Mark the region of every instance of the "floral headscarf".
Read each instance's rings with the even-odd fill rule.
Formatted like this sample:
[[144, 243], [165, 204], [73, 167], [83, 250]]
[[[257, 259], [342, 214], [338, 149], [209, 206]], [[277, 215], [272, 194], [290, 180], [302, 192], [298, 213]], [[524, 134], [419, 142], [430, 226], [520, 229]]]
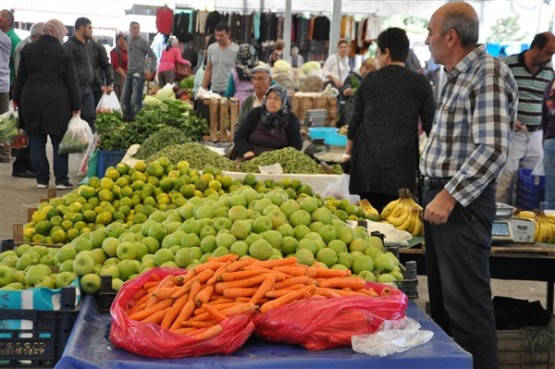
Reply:
[[[261, 103], [261, 121], [263, 126], [267, 128], [278, 128], [282, 126], [287, 120], [290, 109], [291, 104], [289, 96], [286, 88], [282, 86], [278, 85], [272, 85], [268, 90], [264, 96]], [[281, 99], [281, 105], [280, 110], [274, 113], [269, 112], [266, 107], [267, 97], [272, 91], [279, 95]]]
[[254, 47], [248, 44], [241, 44], [238, 49], [236, 60], [236, 69], [238, 76], [240, 80], [245, 81], [250, 80], [249, 70], [254, 67], [258, 64], [258, 59], [256, 51]]
[[48, 21], [44, 24], [44, 26], [43, 31], [45, 35], [48, 35], [57, 38], [61, 44], [63, 41], [63, 39], [66, 35], [68, 31], [64, 25], [60, 20], [56, 19], [52, 19]]

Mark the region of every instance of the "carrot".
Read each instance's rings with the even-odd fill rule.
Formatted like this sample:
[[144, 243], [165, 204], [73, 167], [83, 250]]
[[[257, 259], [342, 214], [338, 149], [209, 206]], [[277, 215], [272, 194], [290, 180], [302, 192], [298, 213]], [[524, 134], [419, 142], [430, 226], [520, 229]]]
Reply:
[[197, 329], [192, 327], [188, 327], [186, 328], [180, 328], [173, 331], [175, 333], [183, 334], [183, 335], [196, 331]]
[[155, 304], [151, 307], [147, 309], [143, 310], [141, 310], [131, 315], [129, 315], [129, 318], [135, 320], [140, 321], [153, 314], [160, 310], [162, 310], [166, 308], [171, 306], [173, 304], [173, 300], [169, 299], [167, 299], [159, 302]]
[[188, 300], [179, 314], [170, 327], [170, 331], [171, 329], [173, 331], [182, 327], [182, 323], [188, 319], [189, 319], [195, 307], [195, 305], [193, 301]]
[[359, 290], [354, 291], [349, 289], [333, 289], [332, 287], [332, 290], [336, 293], [341, 296], [369, 296]]
[[151, 282], [146, 282], [143, 286], [143, 287], [145, 290], [149, 290], [150, 288], [158, 286], [158, 284], [161, 282], [157, 281], [149, 281]]
[[142, 320], [142, 322], [146, 323], [150, 323], [159, 324], [163, 319], [167, 313], [170, 308], [169, 307], [162, 310], [160, 310]]
[[197, 340], [206, 340], [214, 337], [221, 333], [223, 329], [221, 325], [217, 324], [209, 328], [202, 332], [192, 335], [192, 339], [193, 338]]
[[316, 268], [308, 268], [307, 273], [310, 277], [315, 278], [323, 278], [344, 277], [348, 276], [352, 273], [351, 272], [350, 270], [338, 270], [334, 269]]
[[306, 285], [304, 284], [294, 284], [296, 285], [289, 286], [285, 288], [271, 290], [266, 293], [266, 297], [271, 298], [277, 298], [282, 296], [292, 291], [298, 290], [306, 287]]
[[356, 291], [359, 292], [360, 292], [369, 296], [376, 297], [381, 296], [372, 288], [368, 288], [370, 289], [365, 288], [360, 290]]
[[248, 271], [226, 272], [221, 275], [220, 274], [219, 281], [228, 282], [251, 277], [255, 276], [260, 274], [260, 271], [256, 270], [248, 270]]
[[260, 311], [263, 313], [271, 309], [281, 306], [290, 302], [308, 297], [312, 295], [316, 288], [316, 285], [309, 285], [302, 289], [293, 291], [278, 298], [267, 302], [260, 306]]
[[228, 288], [222, 291], [224, 292], [222, 293], [224, 297], [232, 298], [243, 297], [250, 297], [254, 295], [257, 291], [259, 289], [255, 288]]
[[304, 284], [306, 285], [311, 284], [315, 284], [315, 281], [311, 278], [307, 276], [300, 276], [296, 277], [292, 277], [280, 282], [275, 283], [275, 289], [280, 289], [296, 284]]
[[305, 268], [297, 266], [278, 266], [273, 269], [273, 270], [287, 274], [289, 276], [305, 276], [307, 273], [307, 268]]
[[160, 300], [170, 298], [172, 294], [179, 290], [182, 287], [175, 286], [173, 287], [165, 287], [159, 288], [151, 293], [152, 296], [155, 297]]
[[177, 298], [183, 294], [189, 291], [189, 290], [194, 282], [197, 281], [200, 283], [204, 283], [207, 280], [213, 275], [214, 271], [210, 269], [206, 269], [201, 272], [193, 276], [184, 283], [180, 290], [176, 291], [175, 293], [170, 296], [173, 298]]
[[216, 294], [213, 293], [209, 301], [212, 305], [224, 303], [233, 302], [234, 300], [232, 299], [223, 297], [222, 295]]
[[152, 273], [150, 276], [151, 280], [156, 281], [160, 281], [162, 279], [160, 275], [156, 273]]
[[144, 288], [143, 288], [139, 290], [132, 296], [132, 300], [138, 300], [147, 295], [147, 290]]
[[380, 296], [384, 296], [391, 295], [392, 293], [392, 289], [388, 287], [384, 287], [380, 293]]
[[221, 312], [214, 308], [210, 305], [205, 303], [201, 306], [212, 316], [212, 318], [220, 322], [226, 319], [226, 316], [221, 313]]
[[259, 274], [262, 273], [272, 273], [276, 274], [276, 281], [280, 281], [288, 278], [289, 277], [287, 274], [271, 269], [263, 267], [257, 266], [249, 265], [245, 267], [242, 269], [246, 271], [250, 271], [254, 270], [259, 272]]
[[229, 266], [228, 265], [227, 272], [234, 272], [240, 270], [244, 267], [248, 265], [250, 265], [256, 262], [257, 260], [253, 258], [246, 258], [235, 262]]
[[195, 302], [197, 306], [201, 306], [204, 303], [208, 302], [214, 291], [214, 286], [212, 285], [208, 285], [203, 288], [197, 293], [195, 298]]
[[184, 325], [182, 326], [188, 327], [203, 328], [210, 327], [219, 323], [215, 320], [203, 321], [195, 321], [187, 320], [182, 323]]
[[268, 260], [255, 262], [252, 266], [259, 266], [272, 269], [279, 266], [283, 266], [292, 264], [296, 264], [298, 262], [297, 258], [293, 257], [287, 257], [287, 258]]
[[216, 263], [219, 262], [236, 261], [239, 257], [238, 255], [230, 253], [219, 257], [211, 257], [207, 260], [211, 263], [216, 262]]
[[322, 295], [316, 294], [313, 295], [309, 298], [312, 299], [325, 299], [328, 298]]
[[220, 282], [215, 284], [215, 291], [220, 294], [226, 289], [231, 288], [248, 287], [255, 286], [263, 282], [266, 277], [261, 274], [256, 276], [240, 280], [233, 281], [229, 282]]
[[330, 288], [317, 287], [315, 291], [315, 294], [318, 294], [327, 298], [334, 298], [342, 296], [343, 295], [339, 294], [337, 290]]
[[153, 306], [161, 300], [159, 300], [154, 296], [150, 295], [150, 297], [147, 302], [145, 306], [145, 309], [148, 309]]
[[275, 275], [271, 274], [269, 274], [265, 279], [260, 286], [252, 296], [249, 302], [256, 305], [257, 304], [263, 299], [267, 292], [269, 292], [273, 287], [274, 289], [275, 281]]
[[222, 262], [209, 262], [201, 264], [200, 264], [194, 267], [194, 269], [193, 269], [197, 274], [202, 272], [206, 270], [210, 270], [214, 271], [219, 268], [222, 264], [225, 264]]
[[220, 312], [226, 316], [233, 315], [251, 313], [255, 311], [257, 307], [254, 304], [250, 303], [239, 303], [229, 308], [221, 310]]
[[189, 294], [189, 296], [188, 300], [194, 302], [196, 298], [196, 296], [200, 290], [201, 286], [200, 282], [196, 281], [195, 280], [192, 284]]
[[366, 284], [366, 282], [364, 279], [356, 277], [351, 278], [340, 277], [332, 278], [320, 282], [320, 287], [350, 288], [356, 290], [364, 288]]
[[188, 320], [191, 321], [206, 321], [210, 319], [211, 317], [210, 313], [208, 313], [204, 308], [204, 311], [198, 314], [196, 314]]
[[170, 274], [165, 277], [159, 282], [158, 287], [160, 288], [174, 286], [176, 285], [176, 280], [175, 276]]
[[233, 262], [231, 260], [226, 262], [217, 269], [212, 277], [209, 278], [206, 283], [209, 285], [212, 285], [216, 283], [219, 279], [220, 275], [221, 275], [225, 272], [227, 267]]
[[183, 295], [178, 298], [170, 309], [166, 314], [162, 320], [161, 327], [168, 330], [184, 307], [188, 300], [188, 295]]

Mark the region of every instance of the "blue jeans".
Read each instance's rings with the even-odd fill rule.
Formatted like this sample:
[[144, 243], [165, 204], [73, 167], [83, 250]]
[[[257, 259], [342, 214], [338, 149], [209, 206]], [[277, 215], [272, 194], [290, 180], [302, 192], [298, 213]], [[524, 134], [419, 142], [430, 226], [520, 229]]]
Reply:
[[545, 195], [546, 209], [555, 209], [555, 138], [549, 138], [544, 141], [543, 147], [544, 151], [544, 157], [543, 161], [545, 176]]
[[[29, 144], [31, 152], [31, 157], [33, 168], [36, 174], [36, 180], [38, 184], [49, 184], [50, 176], [50, 167], [46, 152], [47, 135], [38, 133], [29, 133]], [[58, 152], [58, 148], [63, 136], [64, 135], [49, 135], [50, 137], [53, 148], [53, 154], [55, 181], [56, 184], [64, 184], [68, 182], [68, 154], [60, 155]]]
[[94, 97], [93, 90], [89, 87], [85, 87], [81, 86], [81, 118], [86, 121], [94, 132], [94, 122], [96, 115], [96, 110]]
[[[473, 355], [474, 369], [485, 369], [498, 368], [496, 328], [491, 293], [489, 263], [492, 234], [492, 225], [496, 211], [495, 200], [495, 184], [490, 183], [480, 196], [467, 206], [463, 207], [457, 203], [445, 224], [436, 225], [425, 222], [426, 265], [431, 312], [432, 317], [456, 342]], [[430, 203], [443, 188], [423, 189], [424, 206]]]
[[122, 97], [123, 107], [125, 111], [126, 116], [131, 119], [134, 119], [135, 115], [141, 110], [143, 97], [144, 78], [143, 76], [137, 77], [130, 73], [128, 73], [126, 77], [123, 89]]

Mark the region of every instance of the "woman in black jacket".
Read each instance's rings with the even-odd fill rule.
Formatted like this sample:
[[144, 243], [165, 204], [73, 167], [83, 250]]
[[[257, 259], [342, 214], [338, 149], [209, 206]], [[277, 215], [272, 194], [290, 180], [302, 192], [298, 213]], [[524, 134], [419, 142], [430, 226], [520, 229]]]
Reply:
[[264, 96], [261, 106], [253, 109], [249, 112], [234, 135], [234, 140], [235, 146], [240, 158], [249, 159], [265, 151], [280, 149], [286, 147], [293, 147], [299, 151], [302, 146], [302, 140], [300, 132], [300, 125], [298, 119], [290, 110], [290, 100], [286, 90], [283, 86], [275, 85], [270, 87]]
[[69, 182], [68, 173], [68, 155], [58, 155], [58, 147], [67, 128], [72, 115], [80, 115], [80, 92], [73, 59], [71, 52], [61, 44], [67, 32], [65, 26], [58, 20], [51, 20], [45, 23], [44, 34], [36, 41], [27, 45], [21, 52], [20, 62], [14, 92], [14, 107], [18, 107], [20, 111], [20, 126], [28, 133], [33, 167], [36, 173], [37, 188], [47, 188], [50, 180], [50, 168], [46, 153], [47, 136], [49, 136], [53, 146], [54, 169], [56, 189], [69, 189], [73, 187]]

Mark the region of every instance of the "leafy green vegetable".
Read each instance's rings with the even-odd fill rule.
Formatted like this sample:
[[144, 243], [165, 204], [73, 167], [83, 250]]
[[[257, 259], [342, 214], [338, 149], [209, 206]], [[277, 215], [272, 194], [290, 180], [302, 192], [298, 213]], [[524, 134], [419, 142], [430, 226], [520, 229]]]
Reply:
[[166, 147], [171, 145], [187, 143], [190, 140], [184, 132], [179, 129], [174, 127], [166, 126], [149, 136], [140, 147], [136, 153], [134, 158], [141, 159], [145, 159]]
[[176, 164], [180, 161], [187, 161], [191, 168], [202, 169], [207, 166], [213, 167], [218, 169], [227, 170], [233, 170], [235, 167], [235, 162], [222, 155], [216, 153], [199, 143], [192, 142], [187, 144], [169, 146], [159, 151], [145, 160], [148, 163], [157, 160], [161, 157], [166, 157], [170, 159], [171, 163]]
[[18, 113], [11, 110], [7, 112], [0, 115], [0, 142], [5, 142], [11, 144], [17, 137], [19, 133], [19, 122]]
[[179, 82], [180, 89], [181, 88], [186, 89], [192, 89], [194, 86], [194, 75], [190, 75]]

